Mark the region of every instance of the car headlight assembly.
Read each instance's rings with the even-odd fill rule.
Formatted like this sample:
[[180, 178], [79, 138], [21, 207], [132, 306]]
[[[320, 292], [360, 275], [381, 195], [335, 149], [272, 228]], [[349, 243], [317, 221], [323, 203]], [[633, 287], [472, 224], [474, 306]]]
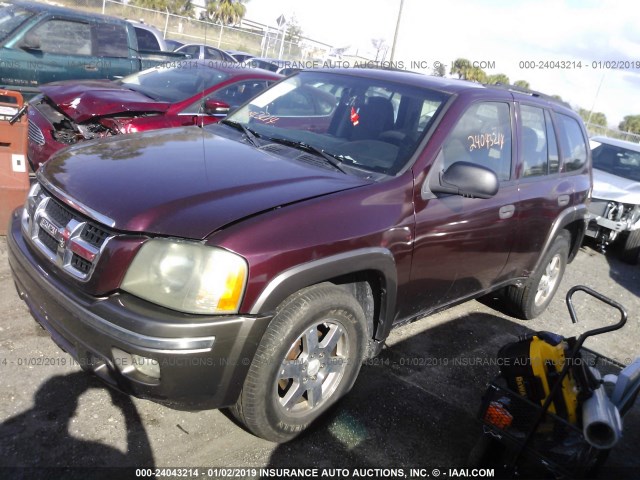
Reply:
[[248, 269], [246, 261], [240, 256], [223, 249], [190, 242], [164, 239], [154, 239], [144, 243], [128, 269], [121, 286], [123, 290], [146, 300], [168, 308], [187, 313], [202, 314], [232, 314], [238, 312], [247, 279]]

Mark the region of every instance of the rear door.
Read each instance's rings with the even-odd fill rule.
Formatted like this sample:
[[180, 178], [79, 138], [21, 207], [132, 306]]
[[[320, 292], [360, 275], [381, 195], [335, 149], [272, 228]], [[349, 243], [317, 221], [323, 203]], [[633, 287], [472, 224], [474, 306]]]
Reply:
[[577, 182], [581, 177], [579, 170], [584, 168], [587, 157], [586, 144], [580, 126], [576, 120], [563, 114], [556, 114], [550, 109], [538, 105], [519, 102], [518, 135], [520, 139], [518, 152], [519, 202], [517, 210], [520, 226], [510, 267], [515, 275], [530, 274], [543, 250], [554, 223], [565, 212], [571, 212], [576, 201]]

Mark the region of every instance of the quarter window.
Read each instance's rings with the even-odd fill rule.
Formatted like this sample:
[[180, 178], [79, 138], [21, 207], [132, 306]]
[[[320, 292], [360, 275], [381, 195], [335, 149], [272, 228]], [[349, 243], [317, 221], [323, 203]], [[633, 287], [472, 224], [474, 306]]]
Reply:
[[134, 27], [137, 39], [138, 45], [139, 50], [150, 50], [157, 51], [161, 50], [159, 43], [154, 34], [144, 29]]
[[510, 179], [512, 151], [511, 140], [511, 132], [510, 111], [508, 103], [488, 102], [481, 102], [471, 106], [463, 115], [444, 143], [442, 152], [444, 160], [443, 166], [445, 170], [456, 162], [465, 161], [489, 168], [495, 172], [499, 180], [504, 181]]
[[559, 113], [557, 116], [561, 125], [560, 142], [562, 148], [563, 158], [563, 171], [568, 172], [580, 170], [586, 164], [587, 156], [587, 149], [586, 142], [581, 129], [577, 121], [570, 117]]

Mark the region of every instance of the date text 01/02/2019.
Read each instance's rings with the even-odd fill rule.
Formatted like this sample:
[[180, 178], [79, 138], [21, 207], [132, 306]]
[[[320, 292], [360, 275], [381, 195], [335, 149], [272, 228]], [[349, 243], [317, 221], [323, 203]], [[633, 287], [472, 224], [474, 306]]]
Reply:
[[576, 69], [581, 70], [595, 70], [599, 69], [612, 70], [616, 69], [625, 70], [631, 70], [640, 69], [640, 60], [635, 61], [625, 60], [596, 60], [589, 62], [584, 62], [580, 60], [521, 60], [518, 64], [519, 68], [523, 69], [560, 70]]

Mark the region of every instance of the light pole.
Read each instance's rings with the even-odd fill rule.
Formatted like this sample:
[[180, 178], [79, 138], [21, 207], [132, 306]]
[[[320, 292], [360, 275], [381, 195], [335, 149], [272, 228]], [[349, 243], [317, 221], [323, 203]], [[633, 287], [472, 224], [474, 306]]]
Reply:
[[393, 62], [395, 57], [395, 53], [396, 45], [401, 19], [404, 4], [404, 0], [400, 0], [400, 5], [398, 13], [397, 21], [395, 30], [394, 35], [391, 53], [390, 58], [390, 62]]

